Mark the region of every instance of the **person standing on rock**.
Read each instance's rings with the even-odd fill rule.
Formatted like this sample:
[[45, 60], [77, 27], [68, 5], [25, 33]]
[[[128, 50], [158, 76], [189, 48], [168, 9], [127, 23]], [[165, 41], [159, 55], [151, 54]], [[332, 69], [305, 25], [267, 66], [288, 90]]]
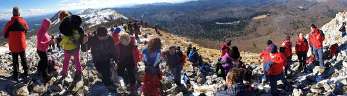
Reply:
[[309, 43], [312, 49], [312, 53], [315, 55], [316, 59], [317, 60], [319, 61], [319, 65], [322, 67], [324, 67], [323, 51], [323, 42], [325, 38], [324, 33], [320, 30], [318, 29], [316, 25], [312, 24], [311, 27], [311, 32], [309, 34]]
[[182, 59], [183, 54], [180, 54], [178, 50], [177, 52], [177, 47], [175, 46], [170, 46], [168, 52], [167, 50], [166, 54], [162, 54], [165, 56], [162, 56], [166, 59], [166, 63], [168, 66], [171, 74], [173, 74], [175, 83], [177, 84], [175, 85], [181, 85], [181, 81], [180, 83], [181, 77], [181, 73], [183, 68], [184, 62], [182, 62], [183, 60], [182, 61], [183, 57]]
[[299, 33], [296, 43], [295, 48], [296, 53], [295, 51], [296, 55], [297, 53], [298, 59], [300, 64], [299, 71], [301, 71], [305, 68], [306, 64], [305, 61], [306, 63], [307, 54], [309, 47], [308, 42], [306, 38], [304, 38], [303, 33]]
[[107, 28], [102, 26], [97, 28], [97, 32], [95, 36], [89, 37], [84, 37], [83, 41], [83, 45], [82, 50], [83, 51], [91, 50], [91, 52], [94, 64], [96, 69], [101, 75], [102, 81], [109, 91], [113, 93], [116, 93], [116, 85], [112, 82], [114, 81], [111, 77], [115, 75], [114, 72], [115, 67], [114, 63], [110, 63], [113, 62], [115, 62], [117, 59], [116, 50], [112, 37], [107, 34]]
[[27, 64], [25, 51], [27, 46], [26, 41], [26, 34], [29, 29], [29, 27], [27, 23], [24, 18], [20, 17], [19, 7], [14, 7], [12, 11], [13, 15], [10, 21], [7, 22], [3, 30], [4, 34], [5, 34], [4, 37], [8, 39], [9, 50], [11, 51], [13, 64], [13, 74], [14, 80], [18, 80], [19, 78], [19, 71], [18, 56], [20, 56], [22, 62], [21, 63], [23, 67], [24, 71], [24, 75], [22, 76], [26, 77], [28, 76], [29, 68]]
[[262, 80], [263, 84], [266, 80], [267, 74], [266, 74], [268, 71], [270, 67], [273, 62], [272, 62], [270, 54], [271, 50], [273, 50], [274, 47], [278, 48], [277, 47], [272, 41], [273, 40], [269, 40], [267, 41], [267, 45], [266, 49], [263, 50], [260, 54], [260, 56], [263, 60], [263, 67], [264, 77], [263, 75]]
[[190, 52], [192, 49], [192, 44], [188, 44], [188, 46], [186, 50], [186, 56], [189, 56]]
[[[283, 47], [280, 48], [280, 52], [277, 51], [277, 47], [273, 47], [270, 53], [271, 58], [273, 63], [270, 67], [269, 71], [267, 72], [269, 81], [270, 81], [271, 93], [274, 96], [279, 96], [277, 88], [277, 81], [280, 80], [286, 85], [290, 86], [288, 82], [285, 78], [284, 71], [283, 69], [285, 65], [287, 56], [286, 56], [285, 52], [285, 48]], [[290, 88], [286, 86], [288, 88], [284, 88], [286, 89]]]
[[290, 36], [288, 35], [287, 34], [286, 38], [282, 43], [282, 47], [286, 48], [285, 49], [286, 60], [287, 60], [285, 68], [285, 75], [288, 76], [288, 71], [290, 71], [290, 66], [292, 62], [292, 44], [290, 40]]
[[68, 75], [68, 71], [69, 61], [70, 61], [72, 56], [73, 56], [73, 63], [75, 64], [76, 72], [74, 80], [78, 81], [81, 80], [82, 74], [82, 67], [80, 63], [80, 45], [81, 45], [84, 34], [84, 32], [83, 28], [81, 28], [82, 21], [81, 17], [80, 17], [76, 15], [71, 15], [67, 12], [65, 11], [61, 11], [59, 17], [60, 21], [62, 21], [59, 27], [60, 32], [63, 34], [61, 43], [60, 44], [64, 50], [64, 54], [63, 69], [61, 73], [62, 77], [63, 78], [64, 78]]
[[133, 26], [134, 32], [135, 34], [135, 38], [138, 39], [139, 39], [139, 36], [137, 36], [141, 34], [141, 25], [140, 27], [139, 22], [135, 22]]
[[160, 80], [162, 79], [162, 75], [160, 70], [159, 65], [161, 61], [161, 46], [162, 46], [160, 38], [156, 38], [149, 39], [147, 47], [144, 49], [143, 50], [143, 61], [145, 65], [145, 73], [143, 83], [143, 87], [142, 91], [144, 96], [160, 96]]
[[49, 45], [51, 45], [53, 43], [53, 39], [51, 37], [48, 33], [49, 27], [50, 29], [51, 21], [48, 19], [44, 19], [41, 24], [41, 26], [37, 33], [36, 34], [37, 40], [36, 45], [37, 49], [37, 53], [40, 58], [38, 65], [37, 72], [42, 78], [42, 79], [46, 84], [49, 80], [48, 79], [48, 58], [47, 53]]
[[119, 34], [121, 31], [122, 30], [118, 27], [114, 28], [114, 30], [112, 32], [113, 42], [114, 40], [115, 45], [118, 45], [120, 42], [119, 38]]
[[137, 64], [141, 59], [140, 54], [141, 54], [136, 45], [135, 46], [135, 41], [133, 37], [126, 33], [121, 33], [120, 36], [120, 44], [117, 45], [116, 48], [118, 60], [119, 62], [117, 70], [118, 74], [125, 79], [124, 82], [130, 86], [130, 88], [128, 88], [130, 91], [130, 95], [136, 95], [136, 80]]

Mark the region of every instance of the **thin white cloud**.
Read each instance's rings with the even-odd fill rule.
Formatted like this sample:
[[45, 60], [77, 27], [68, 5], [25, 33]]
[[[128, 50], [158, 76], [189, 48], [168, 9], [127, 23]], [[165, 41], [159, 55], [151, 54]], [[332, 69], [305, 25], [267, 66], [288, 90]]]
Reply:
[[[45, 14], [49, 12], [49, 10], [47, 9], [24, 9], [22, 10], [20, 9], [21, 16], [26, 17], [35, 16]], [[10, 18], [12, 15], [12, 9], [1, 9], [0, 12], [0, 19], [10, 19]]]
[[170, 3], [178, 3], [188, 1], [193, 1], [191, 0], [63, 0], [61, 4], [60, 5], [60, 9], [69, 10], [79, 9], [92, 8], [99, 8], [116, 7], [121, 7], [135, 5], [142, 4], [159, 3], [163, 2]]

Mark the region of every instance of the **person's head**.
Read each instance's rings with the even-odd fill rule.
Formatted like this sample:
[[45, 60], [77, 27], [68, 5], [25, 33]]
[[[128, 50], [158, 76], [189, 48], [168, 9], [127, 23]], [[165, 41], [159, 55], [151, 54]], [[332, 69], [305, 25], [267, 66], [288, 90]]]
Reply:
[[226, 40], [226, 44], [227, 46], [231, 46], [232, 41], [230, 40]]
[[178, 46], [177, 45], [176, 50], [180, 51], [182, 49], [180, 48], [182, 47]]
[[277, 53], [278, 51], [277, 46], [273, 46], [270, 53], [273, 54]]
[[300, 39], [304, 39], [304, 37], [303, 33], [299, 33], [299, 37]]
[[273, 44], [272, 40], [268, 40], [267, 43], [267, 45], [269, 45]]
[[229, 53], [232, 59], [235, 60], [239, 59], [240, 57], [240, 53], [237, 46], [233, 46], [230, 51]]
[[116, 33], [117, 33], [121, 32], [121, 28], [117, 27], [116, 27], [114, 31]]
[[317, 28], [317, 26], [313, 24], [311, 24], [311, 30], [313, 30]]
[[13, 16], [20, 16], [19, 8], [17, 7], [13, 7], [12, 14], [13, 12]]
[[63, 10], [59, 11], [59, 19], [62, 20], [66, 17], [70, 15], [67, 11]]
[[148, 42], [148, 43], [147, 47], [150, 53], [154, 52], [161, 49], [162, 45], [161, 40], [159, 37], [152, 37]]
[[169, 54], [175, 54], [176, 50], [176, 46], [170, 46], [169, 49]]
[[279, 50], [280, 53], [285, 53], [285, 47], [280, 47]]
[[233, 84], [240, 82], [242, 82], [242, 80], [241, 69], [237, 68], [233, 68], [227, 73], [226, 80], [226, 84], [230, 86]]
[[343, 22], [342, 25], [345, 26], [346, 26], [346, 22]]
[[197, 51], [197, 49], [198, 48], [194, 47], [193, 46], [192, 51]]
[[103, 37], [107, 36], [107, 28], [104, 26], [99, 27], [97, 29], [97, 33], [95, 34], [99, 37]]
[[291, 36], [290, 38], [290, 35], [286, 35], [286, 40], [290, 40]]
[[130, 39], [131, 39], [129, 34], [125, 33], [121, 33], [119, 39], [120, 37], [120, 43], [125, 46], [128, 46], [130, 43]]

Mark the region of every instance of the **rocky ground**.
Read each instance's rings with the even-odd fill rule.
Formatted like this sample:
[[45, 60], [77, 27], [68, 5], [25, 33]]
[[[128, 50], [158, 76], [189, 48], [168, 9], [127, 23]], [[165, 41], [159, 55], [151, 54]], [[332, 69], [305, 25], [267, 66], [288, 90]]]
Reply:
[[[71, 65], [69, 72], [69, 76], [63, 80], [59, 79], [61, 78], [58, 74], [62, 67], [62, 51], [54, 49], [49, 53], [51, 59], [56, 61], [55, 65], [51, 66], [52, 74], [52, 78], [48, 83], [44, 84], [40, 81], [36, 75], [36, 68], [38, 60], [38, 57], [35, 50], [35, 37], [28, 38], [27, 60], [30, 67], [30, 77], [17, 82], [10, 77], [12, 69], [11, 62], [11, 56], [8, 54], [7, 45], [0, 47], [0, 96], [13, 95], [23, 96], [56, 95], [78, 95], [82, 96], [86, 95], [91, 96], [103, 96], [108, 95], [107, 90], [100, 80], [93, 64], [91, 61], [91, 55], [87, 52], [82, 52], [81, 59], [83, 66], [83, 79], [80, 81], [74, 81], [73, 77], [75, 69]], [[285, 96], [289, 95], [298, 96], [336, 95], [342, 95], [347, 94], [347, 58], [346, 45], [347, 37], [342, 38], [338, 30], [343, 21], [347, 21], [344, 17], [347, 15], [339, 12], [333, 20], [321, 28], [326, 33], [326, 39], [324, 43], [326, 53], [328, 46], [336, 43], [340, 46], [340, 50], [338, 56], [324, 61], [327, 67], [323, 68], [317, 66], [314, 68], [312, 73], [305, 73], [297, 71], [299, 63], [294, 55], [293, 61], [295, 61], [291, 66], [291, 76], [289, 76], [288, 80], [293, 89], [285, 90], [282, 88], [289, 85], [284, 85], [280, 82], [281, 95]], [[214, 73], [214, 64], [218, 58], [220, 53], [219, 50], [200, 47], [198, 47], [201, 55], [206, 63], [207, 68], [203, 70], [199, 70], [198, 68], [193, 68], [189, 62], [184, 67], [184, 72], [182, 82], [185, 86], [184, 87], [175, 85], [170, 75], [166, 70], [165, 63], [162, 63], [161, 69], [164, 74], [162, 82], [162, 95], [175, 96], [205, 95], [212, 96], [224, 86], [224, 79], [217, 77]], [[242, 59], [252, 71], [252, 75], [253, 79], [251, 83], [255, 90], [255, 95], [266, 96], [270, 95], [268, 83], [261, 83], [259, 78], [262, 73], [258, 54], [245, 52], [241, 52]], [[164, 49], [171, 45], [181, 45], [183, 50], [189, 44], [193, 44], [193, 46], [199, 46], [196, 44], [189, 41], [189, 39], [173, 35], [163, 31], [161, 37], [164, 45]], [[142, 31], [143, 32], [140, 41], [146, 41], [146, 36], [156, 35], [152, 28], [143, 28]], [[122, 79], [119, 77], [118, 88], [118, 95], [125, 95], [128, 93]], [[140, 81], [144, 71], [144, 66], [142, 62], [138, 64], [139, 81]], [[138, 41], [140, 49], [144, 47], [142, 43]], [[139, 94], [141, 87], [139, 83]]]

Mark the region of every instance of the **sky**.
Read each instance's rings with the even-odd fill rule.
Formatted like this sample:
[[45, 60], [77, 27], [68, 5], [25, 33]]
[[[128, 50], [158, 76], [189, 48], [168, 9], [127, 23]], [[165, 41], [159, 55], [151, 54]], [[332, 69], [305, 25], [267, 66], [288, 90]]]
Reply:
[[161, 3], [180, 3], [188, 1], [193, 1], [191, 0], [0, 0], [0, 19], [4, 19], [9, 18], [12, 14], [11, 12], [13, 7], [16, 6], [20, 8], [21, 14], [22, 16], [27, 17], [40, 15], [57, 12], [59, 10], [71, 10], [80, 9], [93, 8], [97, 8], [124, 7], [142, 4]]

